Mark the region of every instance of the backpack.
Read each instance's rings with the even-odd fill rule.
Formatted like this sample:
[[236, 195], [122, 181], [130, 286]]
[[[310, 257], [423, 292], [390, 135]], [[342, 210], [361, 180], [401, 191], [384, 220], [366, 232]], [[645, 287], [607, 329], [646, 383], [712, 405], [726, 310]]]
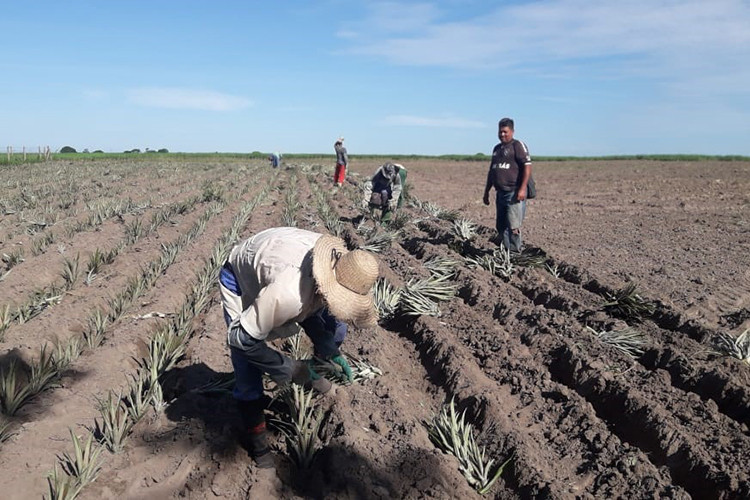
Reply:
[[536, 196], [536, 190], [535, 183], [533, 179], [533, 176], [530, 176], [527, 183], [527, 194], [526, 198], [529, 199], [534, 199]]

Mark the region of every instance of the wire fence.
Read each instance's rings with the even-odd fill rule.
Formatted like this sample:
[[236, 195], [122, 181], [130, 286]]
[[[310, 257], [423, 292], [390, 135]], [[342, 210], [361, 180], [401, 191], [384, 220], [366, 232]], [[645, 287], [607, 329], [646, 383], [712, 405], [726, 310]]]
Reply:
[[6, 154], [0, 157], [0, 163], [13, 164], [31, 162], [46, 161], [52, 158], [52, 152], [49, 146], [38, 146], [35, 151], [34, 148], [28, 148], [25, 146], [18, 147], [10, 146], [6, 146]]

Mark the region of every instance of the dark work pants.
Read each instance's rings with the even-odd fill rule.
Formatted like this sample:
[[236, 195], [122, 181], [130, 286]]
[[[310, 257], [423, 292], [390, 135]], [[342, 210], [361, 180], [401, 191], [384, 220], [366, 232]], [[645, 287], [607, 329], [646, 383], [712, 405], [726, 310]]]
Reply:
[[[231, 361], [235, 372], [235, 386], [233, 392], [234, 397], [241, 401], [252, 401], [260, 399], [263, 394], [262, 374], [267, 373], [276, 383], [283, 383], [291, 380], [292, 364], [290, 358], [272, 348], [263, 340], [258, 340], [245, 332], [238, 321], [232, 328], [233, 332], [232, 338], [241, 338], [241, 347], [230, 346]], [[326, 308], [322, 308], [304, 320], [300, 324], [313, 343], [316, 356], [329, 359], [340, 354], [339, 347], [345, 338], [347, 331], [347, 325], [333, 317]], [[226, 262], [220, 273], [220, 283], [231, 292], [239, 296], [242, 294], [231, 266]], [[224, 309], [224, 317], [228, 327], [233, 321]]]

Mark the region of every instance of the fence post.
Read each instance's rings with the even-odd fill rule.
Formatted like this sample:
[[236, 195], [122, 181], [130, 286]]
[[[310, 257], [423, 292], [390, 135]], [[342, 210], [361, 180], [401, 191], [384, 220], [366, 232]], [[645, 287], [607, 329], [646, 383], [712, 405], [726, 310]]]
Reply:
[[26, 149], [24, 145], [22, 150], [23, 152], [23, 161], [26, 162]]
[[11, 146], [7, 146], [7, 154], [8, 162], [10, 165], [12, 152], [12, 148]]

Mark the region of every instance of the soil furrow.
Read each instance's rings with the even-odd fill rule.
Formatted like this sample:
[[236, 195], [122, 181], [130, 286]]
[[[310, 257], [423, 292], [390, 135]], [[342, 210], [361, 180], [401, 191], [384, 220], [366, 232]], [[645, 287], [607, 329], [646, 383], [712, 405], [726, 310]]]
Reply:
[[[659, 328], [647, 320], [637, 328], [649, 334], [650, 345], [638, 360], [643, 366], [651, 370], [665, 369], [671, 374], [670, 381], [674, 387], [697, 394], [704, 398], [714, 400], [721, 412], [741, 423], [745, 423], [750, 412], [750, 391], [748, 387], [750, 376], [738, 360], [725, 360], [722, 364], [730, 369], [718, 370], [713, 366], [717, 363], [710, 361], [707, 367], [696, 356], [707, 349], [692, 339], [665, 333], [659, 321]], [[598, 284], [585, 287], [569, 279], [552, 283], [546, 273], [532, 269], [519, 271], [510, 283], [520, 290], [529, 300], [546, 308], [559, 310], [576, 318], [582, 326], [592, 325], [602, 327], [611, 327], [617, 324], [617, 320], [608, 316], [601, 308], [600, 296], [612, 292]], [[453, 238], [440, 224], [421, 224], [434, 241], [449, 245]], [[567, 265], [563, 265], [563, 275], [579, 275], [578, 271]], [[415, 238], [406, 245], [419, 246], [421, 241]], [[592, 277], [588, 283], [596, 283]], [[479, 251], [488, 251], [480, 247]]]
[[[625, 486], [618, 494], [622, 494], [644, 483], [660, 484], [663, 488], [670, 483], [669, 477], [650, 464], [646, 455], [624, 443], [610, 433], [605, 424], [590, 411], [582, 411], [588, 407], [584, 399], [550, 379], [550, 374], [535, 368], [537, 364], [525, 346], [521, 345], [518, 334], [498, 331], [493, 317], [503, 316], [486, 293], [501, 293], [507, 285], [496, 279], [494, 284], [487, 286], [471, 276], [476, 274], [462, 267], [463, 291], [478, 287], [482, 292], [472, 291], [471, 307], [451, 303], [443, 307], [443, 322], [455, 329], [454, 335], [466, 345], [484, 372], [505, 386], [509, 386], [516, 397], [516, 407], [521, 408], [518, 417], [522, 422], [532, 416], [538, 424], [548, 429], [546, 434], [535, 439], [548, 442], [548, 446], [558, 454], [557, 458], [549, 457], [553, 461], [563, 457], [578, 462], [570, 473], [572, 477], [588, 477], [590, 483], [578, 485], [593, 494], [610, 496]], [[437, 247], [423, 255], [426, 259], [442, 254]], [[629, 469], [622, 457], [628, 457], [627, 464], [638, 464], [637, 471]], [[538, 422], [539, 415], [547, 415], [547, 423]], [[514, 399], [505, 397], [506, 404]]]
[[[143, 340], [148, 336], [150, 329], [147, 323], [139, 322], [135, 318], [130, 322], [122, 321], [108, 332], [106, 344], [86, 352], [77, 360], [63, 378], [60, 388], [46, 395], [44, 399], [29, 405], [24, 416], [34, 421], [24, 425], [34, 428], [35, 432], [21, 432], [11, 442], [4, 445], [0, 458], [0, 465], [14, 458], [24, 447], [33, 446], [48, 450], [47, 454], [27, 469], [27, 473], [20, 477], [0, 479], [0, 487], [8, 487], [6, 491], [23, 492], [23, 496], [13, 498], [27, 498], [29, 493], [36, 490], [41, 497], [42, 480], [46, 471], [52, 468], [53, 452], [60, 453], [70, 446], [66, 430], [56, 424], [61, 415], [76, 415], [76, 422], [88, 422], [90, 426], [98, 415], [95, 398], [108, 390], [116, 390], [128, 381], [124, 375], [135, 371], [135, 360], [142, 356]], [[139, 299], [136, 308], [141, 311], [150, 312], [157, 308], [177, 307], [172, 301], [177, 297], [184, 298], [184, 285], [190, 282], [192, 274], [183, 272], [185, 268], [195, 269], [197, 262], [208, 255], [221, 231], [226, 228], [235, 214], [232, 210], [245, 202], [240, 198], [228, 206], [204, 232], [179, 253], [178, 258], [157, 281], [155, 286]], [[91, 498], [102, 498], [96, 494]]]

